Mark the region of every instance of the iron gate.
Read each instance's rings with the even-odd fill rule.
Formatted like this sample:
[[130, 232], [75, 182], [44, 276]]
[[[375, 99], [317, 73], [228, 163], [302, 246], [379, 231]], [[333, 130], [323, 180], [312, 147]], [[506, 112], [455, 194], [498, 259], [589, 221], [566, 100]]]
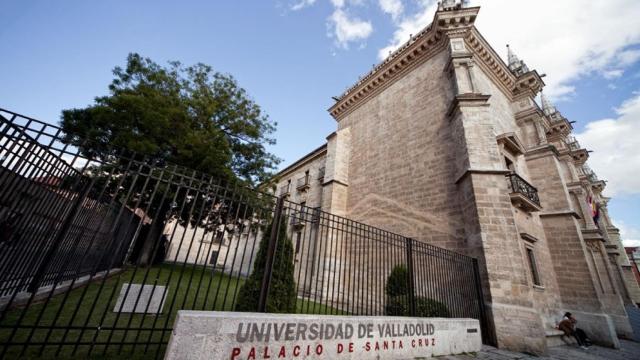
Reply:
[[[112, 357], [157, 358], [163, 355], [178, 310], [271, 311], [289, 300], [285, 307], [295, 313], [459, 317], [480, 319], [484, 334], [488, 334], [476, 259], [309, 207], [201, 173], [115, 148], [108, 157], [99, 159], [85, 156], [65, 141], [65, 134], [57, 127], [0, 108], [0, 358], [45, 357]], [[282, 301], [277, 294], [286, 294], [277, 282], [288, 278], [294, 296]]]

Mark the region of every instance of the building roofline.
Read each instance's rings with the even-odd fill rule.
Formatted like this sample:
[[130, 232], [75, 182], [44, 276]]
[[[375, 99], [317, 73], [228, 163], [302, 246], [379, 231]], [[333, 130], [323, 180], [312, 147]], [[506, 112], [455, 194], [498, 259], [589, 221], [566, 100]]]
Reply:
[[366, 100], [372, 95], [385, 88], [399, 78], [399, 75], [428, 59], [445, 49], [442, 39], [446, 37], [444, 33], [464, 31], [472, 27], [480, 8], [476, 7], [470, 7], [453, 10], [445, 10], [437, 11], [432, 22], [411, 38], [350, 87], [341, 95], [334, 98], [338, 100], [328, 110], [334, 119], [339, 120], [344, 116]]
[[273, 177], [279, 177], [299, 167], [303, 164], [321, 155], [326, 152], [327, 148], [327, 144], [326, 143], [321, 146], [313, 150], [294, 162], [278, 172]]

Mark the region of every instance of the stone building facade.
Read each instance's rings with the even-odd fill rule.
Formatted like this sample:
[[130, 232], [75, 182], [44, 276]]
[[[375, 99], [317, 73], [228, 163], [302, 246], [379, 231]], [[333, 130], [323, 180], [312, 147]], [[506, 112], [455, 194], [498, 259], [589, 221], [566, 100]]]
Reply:
[[329, 111], [337, 123], [337, 130], [327, 137], [327, 143], [278, 173], [275, 191], [288, 199], [478, 258], [486, 305], [499, 347], [544, 354], [557, 322], [567, 310], [575, 314], [583, 328], [600, 344], [618, 347], [618, 337], [631, 337], [632, 332], [624, 306], [638, 302], [640, 292], [619, 235], [606, 210], [609, 199], [602, 194], [605, 184], [585, 165], [590, 153], [571, 136], [572, 124], [542, 95], [540, 107], [536, 101], [544, 86], [543, 78], [509, 51], [507, 65], [473, 25], [481, 9], [456, 5], [454, 1], [443, 1], [432, 22], [339, 97]]
[[[638, 288], [640, 289], [640, 247], [625, 247], [625, 251], [630, 262], [632, 270], [635, 276], [636, 281], [639, 286]], [[640, 299], [640, 296], [633, 296], [632, 298], [636, 303], [636, 305], [640, 306], [640, 303], [636, 302]]]

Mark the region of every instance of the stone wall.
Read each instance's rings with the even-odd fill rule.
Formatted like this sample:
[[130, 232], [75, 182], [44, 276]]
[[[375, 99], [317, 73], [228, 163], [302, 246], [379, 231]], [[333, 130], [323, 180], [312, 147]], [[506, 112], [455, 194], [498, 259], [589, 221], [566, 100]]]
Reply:
[[[290, 183], [288, 200], [298, 203], [305, 202], [307, 207], [321, 207], [323, 192], [322, 187], [326, 158], [326, 150], [319, 149], [308, 155], [309, 158], [297, 164], [278, 174], [278, 180], [276, 184], [276, 195], [281, 195], [281, 191]], [[303, 189], [298, 187], [298, 181], [305, 178], [307, 171], [309, 175], [308, 188]]]
[[[583, 326], [592, 330], [594, 338], [604, 345], [617, 346], [616, 333], [624, 335], [628, 329], [620, 295], [624, 280], [616, 278], [603, 243], [611, 236], [599, 232], [587, 213], [585, 195], [591, 191], [575, 169], [585, 160], [576, 159], [564, 140], [572, 126], [558, 115], [552, 119], [538, 108], [534, 99], [544, 85], [535, 71], [517, 76], [495, 64], [493, 50], [477, 51], [478, 40], [457, 25], [450, 32], [446, 30], [427, 47], [408, 46], [411, 56], [393, 66], [393, 59], [384, 62], [380, 69], [385, 74], [367, 76], [341, 98], [331, 110], [338, 122], [338, 130], [327, 138], [326, 173], [322, 186], [321, 205], [323, 210], [431, 244], [478, 257], [486, 303], [499, 346], [537, 353], [546, 352], [545, 331], [553, 329], [565, 311], [579, 312]], [[518, 198], [520, 190], [510, 189], [504, 176], [512, 171], [538, 189], [541, 205], [523, 205]], [[370, 249], [358, 247], [352, 240], [329, 237], [326, 241], [336, 248], [369, 256]], [[541, 280], [536, 285], [528, 253], [531, 249]], [[552, 120], [566, 125], [554, 130]], [[588, 251], [586, 245], [599, 244], [594, 251]], [[322, 271], [324, 280], [336, 274]], [[332, 259], [338, 263], [348, 265], [348, 260]], [[436, 25], [447, 27], [444, 20]]]
[[406, 74], [396, 82], [339, 121], [339, 129], [351, 129], [351, 156], [349, 160], [349, 190], [347, 200], [348, 216], [375, 226], [450, 249], [463, 250], [464, 244], [461, 237], [462, 219], [456, 203], [457, 191], [453, 178], [455, 155], [452, 150], [458, 146], [452, 137], [446, 111], [452, 96], [452, 87], [443, 71], [448, 60], [447, 52], [441, 52]]

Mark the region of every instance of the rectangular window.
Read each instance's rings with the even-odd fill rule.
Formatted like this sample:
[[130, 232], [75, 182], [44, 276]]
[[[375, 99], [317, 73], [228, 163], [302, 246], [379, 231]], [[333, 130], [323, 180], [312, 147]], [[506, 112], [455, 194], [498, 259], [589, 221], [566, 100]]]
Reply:
[[526, 250], [530, 268], [533, 280], [534, 285], [539, 286], [541, 286], [541, 284], [538, 271], [534, 253], [532, 248], [527, 247]]
[[306, 210], [306, 201], [302, 201], [300, 204], [300, 211], [298, 215], [300, 221], [304, 221], [305, 220]]
[[212, 251], [209, 263], [210, 264], [215, 266], [217, 263], [218, 255], [218, 251]]
[[301, 233], [299, 230], [297, 233], [296, 231], [296, 236], [295, 253], [297, 254], [299, 253], [301, 244]]

